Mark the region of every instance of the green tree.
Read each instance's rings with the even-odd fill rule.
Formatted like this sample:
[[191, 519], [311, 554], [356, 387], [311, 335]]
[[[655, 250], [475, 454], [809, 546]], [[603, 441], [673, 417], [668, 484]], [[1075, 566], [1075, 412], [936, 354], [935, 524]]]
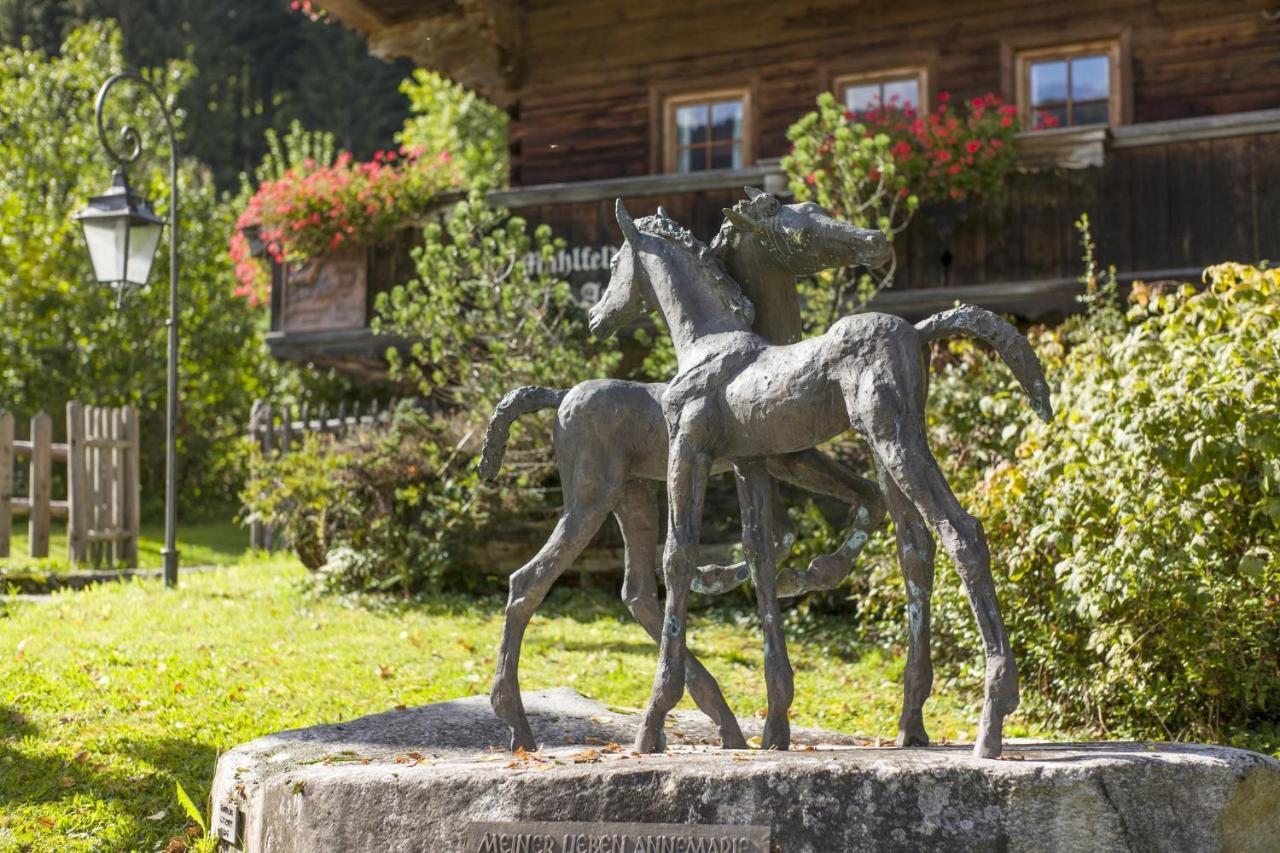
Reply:
[[[0, 337], [0, 406], [24, 415], [43, 408], [56, 415], [69, 398], [99, 404], [133, 404], [140, 408], [144, 438], [143, 479], [144, 499], [157, 502], [161, 498], [166, 346], [165, 342], [167, 241], [161, 242], [151, 286], [125, 294], [122, 299], [95, 283], [74, 213], [110, 182], [110, 165], [100, 147], [93, 119], [93, 99], [105, 72], [123, 66], [121, 33], [114, 24], [93, 24], [72, 32], [59, 56], [50, 58], [37, 49], [2, 49], [0, 57], [0, 193], [0, 316], [5, 317], [6, 333]], [[183, 161], [180, 178], [183, 200], [180, 246], [182, 267], [180, 394], [182, 402], [179, 442], [182, 506], [190, 509], [233, 498], [240, 478], [235, 449], [253, 398], [264, 394], [265, 358], [259, 321], [244, 302], [232, 296], [233, 282], [226, 246], [235, 211], [218, 192], [208, 172], [190, 159]], [[148, 139], [147, 155], [131, 170], [131, 181], [168, 217], [167, 148], [158, 107], [139, 92], [117, 86], [107, 121], [114, 130], [125, 115]], [[146, 72], [172, 104], [193, 73], [188, 64], [174, 63]]]

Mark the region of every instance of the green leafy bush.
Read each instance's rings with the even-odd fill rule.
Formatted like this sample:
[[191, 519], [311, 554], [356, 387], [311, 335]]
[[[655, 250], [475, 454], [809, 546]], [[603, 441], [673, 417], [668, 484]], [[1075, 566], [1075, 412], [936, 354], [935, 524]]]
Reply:
[[[1280, 272], [1227, 263], [1207, 271], [1205, 289], [1136, 287], [1126, 318], [1097, 298], [1091, 313], [1035, 338], [1056, 390], [1057, 417], [1048, 425], [1033, 424], [1001, 362], [963, 348], [937, 376], [930, 390], [931, 438], [936, 452], [971, 511], [985, 522], [1003, 607], [1032, 706], [1058, 724], [1093, 726], [1102, 732], [1167, 737], [1220, 737], [1225, 730], [1280, 721], [1280, 430]], [[935, 600], [935, 657], [942, 675], [975, 677], [979, 641], [968, 605], [953, 574], [940, 557]], [[882, 639], [901, 643], [902, 597], [896, 567], [884, 551], [861, 592], [864, 626]]]
[[430, 70], [417, 68], [411, 77], [402, 82], [399, 90], [408, 97], [411, 113], [397, 137], [398, 142], [409, 148], [421, 148], [428, 159], [445, 155], [451, 159], [463, 186], [480, 191], [505, 186], [507, 179], [507, 116], [502, 110], [475, 93]]
[[585, 329], [585, 316], [565, 281], [538, 272], [530, 258], [548, 257], [560, 247], [544, 226], [529, 234], [524, 221], [474, 199], [457, 205], [445, 223], [427, 226], [424, 246], [415, 253], [416, 278], [379, 297], [374, 330], [402, 342], [388, 351], [392, 378], [414, 387], [427, 405], [401, 407], [387, 431], [365, 431], [340, 441], [310, 437], [301, 451], [285, 457], [254, 456], [254, 474], [244, 494], [246, 517], [282, 525], [289, 541], [329, 588], [411, 592], [473, 582], [467, 549], [488, 538], [494, 525], [544, 507], [555, 466], [545, 447], [545, 420], [534, 428], [540, 439], [535, 447], [516, 424], [503, 473], [495, 488], [480, 484], [474, 463], [485, 425], [497, 402], [513, 387], [533, 383], [566, 386], [607, 371], [615, 357], [599, 351]]
[[399, 405], [385, 428], [362, 428], [343, 438], [309, 433], [299, 451], [283, 455], [253, 451], [250, 477], [243, 496], [248, 511], [245, 518], [280, 525], [285, 536], [324, 589], [409, 592], [440, 589], [448, 571], [462, 569], [457, 552], [486, 521], [492, 494], [477, 491], [477, 477], [469, 455], [458, 445], [457, 424], [422, 413], [412, 402]]

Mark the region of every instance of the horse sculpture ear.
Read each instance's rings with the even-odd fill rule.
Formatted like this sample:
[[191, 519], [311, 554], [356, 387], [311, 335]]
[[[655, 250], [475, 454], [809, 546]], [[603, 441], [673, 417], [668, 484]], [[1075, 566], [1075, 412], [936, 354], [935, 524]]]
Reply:
[[757, 188], [750, 186], [746, 186], [743, 188], [745, 193], [750, 200], [754, 200], [759, 197], [767, 194], [766, 192]]
[[619, 226], [626, 241], [632, 244], [633, 248], [638, 244], [641, 236], [636, 226], [634, 221], [626, 209], [622, 199], [618, 198], [615, 202], [615, 215]]
[[657, 213], [660, 217], [667, 218], [671, 218], [663, 206], [659, 205], [657, 208]]
[[749, 217], [734, 210], [726, 207], [723, 211], [726, 218], [737, 227], [746, 232], [752, 232], [758, 229], [758, 223]]

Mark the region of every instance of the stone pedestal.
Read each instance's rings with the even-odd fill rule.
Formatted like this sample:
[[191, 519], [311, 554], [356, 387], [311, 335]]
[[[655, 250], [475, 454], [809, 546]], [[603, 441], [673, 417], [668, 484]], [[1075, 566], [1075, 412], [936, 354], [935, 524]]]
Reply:
[[[767, 826], [773, 850], [790, 852], [911, 850], [1112, 851], [1280, 851], [1280, 762], [1251, 752], [1221, 747], [1137, 743], [1007, 744], [1006, 760], [977, 761], [968, 747], [880, 748], [831, 732], [797, 730], [793, 752], [724, 752], [712, 746], [713, 730], [695, 713], [678, 714], [668, 729], [669, 753], [653, 757], [629, 753], [636, 720], [566, 689], [524, 694], [542, 750], [534, 756], [514, 757], [504, 749], [507, 735], [482, 696], [266, 736], [222, 755], [213, 790], [215, 823], [245, 851], [465, 851], [469, 826], [482, 822], [606, 822]], [[602, 843], [581, 850], [632, 852]], [[557, 847], [527, 846], [528, 851], [559, 853]], [[703, 849], [688, 842], [677, 853]]]

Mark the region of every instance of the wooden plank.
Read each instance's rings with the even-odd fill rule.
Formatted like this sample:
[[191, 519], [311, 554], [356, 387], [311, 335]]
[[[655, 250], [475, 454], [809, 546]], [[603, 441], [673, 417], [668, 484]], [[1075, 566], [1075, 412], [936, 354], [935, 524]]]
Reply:
[[9, 412], [0, 412], [0, 558], [10, 557], [12, 519], [11, 504], [13, 497], [13, 464], [14, 418]]
[[[123, 440], [123, 410], [118, 407], [113, 407], [108, 410], [108, 433], [113, 445], [108, 451], [110, 462], [110, 475], [111, 479], [108, 494], [110, 505], [110, 525], [114, 528], [125, 529], [124, 511], [126, 498], [124, 469], [126, 444]], [[124, 553], [124, 543], [120, 538], [112, 542], [112, 565], [119, 565], [123, 563]]]
[[1182, 254], [1171, 246], [1169, 203], [1166, 169], [1166, 145], [1131, 151], [1132, 174], [1135, 210], [1133, 236], [1134, 265], [1138, 267], [1160, 268], [1184, 265], [1176, 262]]
[[129, 444], [125, 469], [125, 491], [126, 501], [125, 526], [129, 534], [124, 554], [125, 566], [129, 568], [137, 568], [139, 561], [140, 514], [140, 424], [136, 409], [132, 406], [126, 406], [124, 410], [124, 436]]
[[[13, 498], [10, 503], [10, 508], [13, 515], [21, 517], [29, 517], [31, 513], [31, 503], [29, 498]], [[67, 502], [54, 500], [49, 503], [49, 514], [51, 518], [63, 519], [67, 518], [69, 509]]]
[[[95, 517], [93, 527], [90, 533], [90, 541], [95, 542], [96, 552], [94, 559], [95, 565], [102, 566], [108, 562], [108, 550], [102, 546], [102, 542], [93, 538], [92, 533], [109, 527], [109, 458], [107, 450], [99, 445], [92, 449], [94, 453], [94, 475]], [[93, 410], [94, 416], [92, 427], [94, 439], [104, 437], [106, 433], [106, 420], [107, 412], [105, 407], [97, 406]]]
[[33, 558], [43, 558], [48, 556], [50, 524], [51, 481], [52, 477], [50, 447], [52, 443], [52, 420], [46, 412], [39, 412], [31, 423], [32, 452], [29, 463], [29, 496], [31, 510], [29, 518], [29, 556]]
[[1280, 174], [1280, 135], [1254, 137], [1252, 148], [1252, 159], [1254, 211], [1253, 215], [1254, 233], [1254, 245], [1253, 260], [1269, 259], [1274, 262], [1280, 262]]
[[[15, 455], [21, 456], [29, 458], [32, 451], [32, 442], [25, 440], [15, 440], [12, 444], [12, 449]], [[55, 462], [66, 461], [67, 448], [66, 444], [60, 443], [55, 443], [50, 445], [50, 453], [51, 459]]]
[[85, 534], [87, 527], [87, 473], [85, 465], [85, 447], [84, 443], [85, 417], [84, 408], [79, 402], [68, 402], [66, 409], [68, 457], [67, 467], [68, 485], [68, 548], [70, 565], [75, 568], [87, 559]]

